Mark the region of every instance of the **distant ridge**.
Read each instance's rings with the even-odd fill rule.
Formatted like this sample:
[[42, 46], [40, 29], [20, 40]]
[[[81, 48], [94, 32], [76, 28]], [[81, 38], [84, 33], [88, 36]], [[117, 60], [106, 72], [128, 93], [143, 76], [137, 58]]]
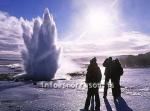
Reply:
[[150, 52], [148, 52], [144, 54], [133, 55], [129, 55], [122, 57], [124, 56], [118, 56], [118, 58], [119, 58], [121, 63], [123, 67], [129, 67], [134, 68], [139, 67], [143, 68], [144, 67], [150, 67]]
[[[130, 68], [141, 68], [150, 67], [150, 52], [148, 52], [144, 54], [132, 55], [123, 55], [117, 56], [113, 56], [112, 55], [113, 59], [118, 58], [120, 61], [123, 67]], [[88, 57], [77, 57], [79, 58], [74, 57], [73, 60], [74, 61], [81, 65], [87, 65], [83, 67], [86, 67], [88, 65], [91, 58], [95, 56], [90, 56]], [[102, 65], [103, 61], [108, 57], [110, 56], [96, 56], [98, 60], [99, 65]]]
[[21, 55], [17, 54], [0, 54], [0, 60], [4, 60], [17, 61], [21, 61]]
[[[144, 54], [132, 55], [127, 55], [113, 56], [113, 58], [119, 58], [120, 61], [123, 67], [130, 68], [145, 68], [150, 67], [150, 52], [148, 52]], [[21, 56], [18, 54], [0, 54], [0, 61], [7, 61], [8, 64], [10, 60], [10, 63], [14, 62], [17, 63], [15, 62], [19, 63], [18, 62], [20, 63], [21, 61]], [[84, 67], [88, 65], [89, 64], [89, 60], [94, 56], [89, 56], [87, 57], [73, 57], [72, 60], [77, 63], [81, 65], [84, 65]], [[109, 56], [96, 56], [98, 60], [99, 65], [102, 65], [103, 61]]]

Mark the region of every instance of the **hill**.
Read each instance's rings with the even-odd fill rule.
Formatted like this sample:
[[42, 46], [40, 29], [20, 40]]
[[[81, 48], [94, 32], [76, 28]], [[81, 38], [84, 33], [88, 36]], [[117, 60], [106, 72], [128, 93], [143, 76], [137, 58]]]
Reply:
[[137, 67], [150, 67], [150, 52], [143, 54], [139, 54], [135, 56], [134, 55], [130, 55], [124, 56], [126, 57], [120, 56], [118, 57], [123, 67], [134, 67], [132, 68]]

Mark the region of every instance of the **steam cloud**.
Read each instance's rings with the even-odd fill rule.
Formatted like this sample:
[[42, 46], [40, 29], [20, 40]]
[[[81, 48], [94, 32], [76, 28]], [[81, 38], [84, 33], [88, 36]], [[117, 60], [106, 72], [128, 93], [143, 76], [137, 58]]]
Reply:
[[22, 56], [24, 63], [24, 67], [27, 74], [30, 79], [35, 80], [50, 80], [54, 77], [59, 65], [58, 63], [60, 54], [60, 48], [57, 44], [57, 31], [55, 23], [51, 14], [50, 14], [48, 9], [45, 9], [44, 12], [43, 17], [42, 24], [40, 24], [40, 20], [38, 19], [37, 18], [34, 22], [33, 28], [33, 32], [29, 30], [31, 29], [24, 24], [22, 25], [23, 31], [23, 35], [24, 43], [26, 47], [26, 50], [22, 50]]

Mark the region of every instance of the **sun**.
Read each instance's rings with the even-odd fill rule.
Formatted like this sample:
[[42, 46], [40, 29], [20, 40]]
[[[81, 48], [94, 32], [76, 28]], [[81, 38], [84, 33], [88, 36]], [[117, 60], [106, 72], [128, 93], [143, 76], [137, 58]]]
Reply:
[[107, 11], [100, 10], [94, 9], [96, 10], [92, 10], [88, 11], [87, 15], [86, 16], [86, 22], [87, 26], [90, 31], [95, 33], [100, 32], [105, 33], [111, 29], [113, 28], [113, 24], [112, 17], [107, 13], [105, 12]]

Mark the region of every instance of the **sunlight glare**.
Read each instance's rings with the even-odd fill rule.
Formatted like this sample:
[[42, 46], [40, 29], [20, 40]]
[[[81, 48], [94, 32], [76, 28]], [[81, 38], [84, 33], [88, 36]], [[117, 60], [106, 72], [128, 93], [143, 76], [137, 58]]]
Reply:
[[100, 32], [102, 33], [106, 33], [111, 30], [113, 29], [113, 22], [112, 18], [109, 14], [102, 10], [90, 10], [87, 15], [87, 22], [89, 30], [94, 33]]

